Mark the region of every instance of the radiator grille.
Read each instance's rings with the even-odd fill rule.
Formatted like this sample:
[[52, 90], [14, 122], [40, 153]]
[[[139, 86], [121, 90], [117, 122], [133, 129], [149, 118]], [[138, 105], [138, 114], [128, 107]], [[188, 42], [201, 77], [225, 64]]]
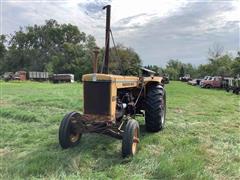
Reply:
[[110, 105], [111, 87], [111, 83], [102, 81], [100, 82], [91, 82], [85, 81], [84, 84], [84, 113], [87, 114], [107, 115], [110, 115]]

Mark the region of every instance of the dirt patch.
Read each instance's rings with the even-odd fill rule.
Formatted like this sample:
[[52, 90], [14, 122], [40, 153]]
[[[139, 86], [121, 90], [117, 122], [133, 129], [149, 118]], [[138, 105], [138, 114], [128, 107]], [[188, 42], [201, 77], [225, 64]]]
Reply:
[[179, 108], [177, 108], [173, 110], [175, 111], [173, 112], [178, 113], [183, 113], [183, 110]]
[[0, 157], [4, 156], [10, 153], [11, 151], [9, 149], [5, 148], [0, 148]]
[[0, 99], [0, 107], [6, 106], [10, 104], [8, 101]]

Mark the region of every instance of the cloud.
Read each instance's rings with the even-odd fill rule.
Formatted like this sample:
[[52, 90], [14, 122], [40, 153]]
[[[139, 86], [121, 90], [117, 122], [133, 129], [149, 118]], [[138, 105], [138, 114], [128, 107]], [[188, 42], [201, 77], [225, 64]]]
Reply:
[[223, 2], [219, 3], [215, 2], [204, 2], [193, 2], [181, 8], [181, 10], [167, 17], [158, 18], [147, 23], [144, 27], [140, 28], [135, 31], [122, 33], [118, 36], [117, 40], [124, 44], [130, 44], [141, 56], [145, 64], [151, 64], [164, 65], [170, 59], [179, 59], [185, 62], [190, 62], [194, 64], [198, 64], [206, 62], [207, 58], [207, 50], [215, 42], [222, 44], [225, 48], [225, 50], [233, 52], [239, 50], [239, 21], [236, 21], [236, 15], [231, 21], [230, 19], [226, 20], [224, 14], [233, 13], [237, 8], [230, 2]]
[[171, 58], [193, 63], [198, 64], [206, 62], [208, 49], [213, 43], [218, 42], [224, 46], [226, 51], [234, 52], [239, 50], [239, 34], [240, 6], [239, 1], [201, 1], [196, 0], [192, 1], [182, 0], [163, 0], [159, 1], [153, 0], [130, 0], [79, 0], [35, 1], [21, 1], [3, 0], [3, 26], [2, 24], [3, 33], [11, 33], [19, 29], [19, 26], [24, 26], [36, 24], [43, 24], [46, 19], [55, 19], [60, 23], [71, 23], [78, 26], [80, 30], [95, 36], [99, 46], [104, 46], [105, 24], [105, 11], [101, 8], [110, 3], [112, 6], [112, 18], [111, 20], [112, 28], [116, 42], [132, 47], [139, 53], [145, 64], [152, 64], [163, 65]]
[[100, 1], [98, 0], [93, 0], [95, 1], [91, 1], [83, 3], [79, 3], [78, 5], [84, 9], [89, 13], [93, 14], [101, 12], [103, 7], [111, 3], [111, 0]]

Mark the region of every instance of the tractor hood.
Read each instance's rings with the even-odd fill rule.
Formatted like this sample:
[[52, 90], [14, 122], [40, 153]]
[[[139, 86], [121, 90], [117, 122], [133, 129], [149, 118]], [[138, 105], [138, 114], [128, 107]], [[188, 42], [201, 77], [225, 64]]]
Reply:
[[133, 82], [137, 83], [139, 80], [139, 78], [134, 76], [125, 76], [117, 75], [105, 74], [101, 74], [95, 73], [97, 74], [92, 73], [94, 74], [89, 74], [83, 75], [82, 79], [83, 83], [85, 81], [103, 81], [118, 82], [116, 83], [121, 82]]

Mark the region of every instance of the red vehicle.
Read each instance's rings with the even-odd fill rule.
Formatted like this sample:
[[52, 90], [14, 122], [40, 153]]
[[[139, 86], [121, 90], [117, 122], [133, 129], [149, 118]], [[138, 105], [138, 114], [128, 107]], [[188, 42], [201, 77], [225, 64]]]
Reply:
[[222, 77], [216, 76], [214, 77], [212, 77], [206, 80], [203, 80], [201, 83], [201, 87], [204, 88], [221, 88], [222, 86]]

